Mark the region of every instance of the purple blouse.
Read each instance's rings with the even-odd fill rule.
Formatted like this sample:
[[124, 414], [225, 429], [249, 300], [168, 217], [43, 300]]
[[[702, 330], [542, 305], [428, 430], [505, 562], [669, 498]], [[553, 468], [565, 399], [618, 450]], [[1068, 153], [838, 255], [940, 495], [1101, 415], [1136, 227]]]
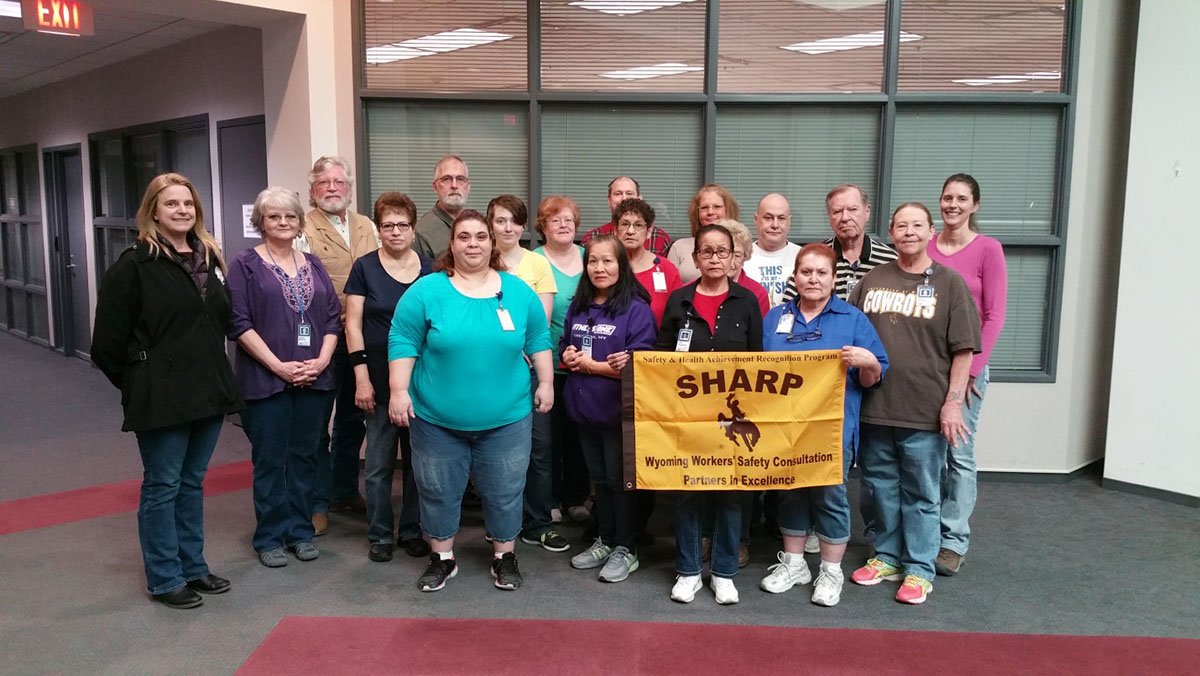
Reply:
[[[341, 306], [329, 275], [317, 257], [305, 254], [296, 279], [288, 278], [281, 269], [265, 261], [252, 248], [239, 253], [229, 264], [228, 283], [232, 299], [232, 314], [228, 336], [232, 341], [253, 328], [280, 361], [302, 361], [318, 357], [326, 335], [339, 335]], [[288, 385], [248, 353], [239, 345], [235, 367], [236, 378], [244, 399], [253, 400], [265, 398], [283, 391]], [[335, 386], [333, 371], [329, 366], [310, 387], [316, 390], [334, 390]], [[299, 347], [297, 339], [302, 309], [304, 321], [312, 327], [309, 347]]]

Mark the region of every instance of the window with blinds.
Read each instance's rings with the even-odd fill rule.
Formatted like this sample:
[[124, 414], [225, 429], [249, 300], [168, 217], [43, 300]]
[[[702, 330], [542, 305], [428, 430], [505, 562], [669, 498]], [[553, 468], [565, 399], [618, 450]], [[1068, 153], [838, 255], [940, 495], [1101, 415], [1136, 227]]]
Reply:
[[541, 85], [545, 90], [703, 92], [706, 3], [702, 0], [542, 0], [540, 4], [541, 20]]
[[638, 181], [643, 198], [656, 210], [656, 225], [674, 237], [685, 236], [689, 229], [687, 207], [692, 194], [702, 183], [702, 115], [699, 106], [604, 106], [546, 105], [542, 115], [542, 195], [561, 194], [572, 196], [579, 204], [581, 211], [580, 235], [610, 220], [606, 186], [617, 176], [627, 175]]
[[[527, 107], [525, 103], [483, 103], [368, 101], [366, 108], [366, 133], [369, 140], [369, 195], [372, 202], [382, 192], [394, 190], [408, 194], [418, 206], [418, 215], [432, 208], [437, 198], [432, 186], [435, 164], [444, 154], [453, 153], [463, 157], [469, 168], [470, 188], [467, 207], [483, 211], [491, 197], [509, 192], [526, 199], [529, 185]], [[370, 205], [361, 205], [362, 211], [370, 211]]]
[[899, 91], [1061, 92], [1065, 11], [1066, 0], [904, 0], [901, 6], [901, 34], [916, 35], [921, 39], [907, 41], [901, 37], [898, 87]]
[[876, 107], [842, 106], [728, 106], [720, 108], [717, 119], [715, 169], [716, 182], [726, 186], [739, 202], [743, 222], [753, 231], [753, 214], [761, 196], [776, 191], [788, 198], [791, 206], [792, 224], [789, 238], [796, 242], [822, 240], [829, 237], [831, 232], [824, 204], [825, 195], [834, 186], [844, 183], [859, 184], [872, 198], [875, 194], [879, 153], [880, 110]]
[[719, 92], [741, 93], [852, 92], [880, 92], [883, 84], [884, 31], [886, 20], [886, 3], [882, 0], [820, 1], [765, 0], [758, 2], [720, 2], [718, 85]]
[[527, 3], [523, 0], [404, 0], [391, 1], [366, 0], [363, 4], [363, 70], [366, 87], [375, 89], [435, 92], [460, 92], [494, 90], [528, 90], [527, 55]]
[[991, 360], [993, 369], [1036, 372], [1046, 368], [1046, 320], [1052, 289], [1052, 264], [1058, 244], [1054, 226], [1054, 197], [1060, 115], [1057, 108], [939, 108], [902, 109], [897, 112], [890, 208], [907, 201], [918, 201], [928, 206], [940, 228], [939, 200], [943, 183], [949, 175], [962, 172], [972, 175], [980, 184], [981, 207], [976, 216], [980, 232], [1002, 241], [1014, 237], [1043, 236], [1046, 246], [1006, 247], [1009, 286], [1006, 322]]

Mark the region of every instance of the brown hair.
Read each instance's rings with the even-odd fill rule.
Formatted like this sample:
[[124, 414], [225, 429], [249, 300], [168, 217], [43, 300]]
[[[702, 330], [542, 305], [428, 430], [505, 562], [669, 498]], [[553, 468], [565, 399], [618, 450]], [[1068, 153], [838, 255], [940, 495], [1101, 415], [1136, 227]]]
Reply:
[[413, 201], [404, 193], [392, 191], [381, 194], [374, 203], [373, 216], [377, 229], [381, 223], [385, 213], [394, 212], [406, 215], [412, 222], [415, 230], [416, 213], [417, 209]]
[[800, 248], [796, 256], [793, 271], [793, 277], [798, 269], [802, 258], [809, 255], [817, 255], [828, 259], [832, 270], [836, 272], [837, 266], [837, 257], [832, 247], [823, 243], [809, 243]]
[[487, 222], [490, 228], [494, 215], [494, 209], [498, 206], [505, 209], [511, 213], [514, 221], [521, 226], [525, 227], [528, 221], [528, 211], [524, 202], [516, 196], [509, 194], [504, 194], [494, 198], [488, 203], [486, 211]]
[[905, 202], [896, 207], [892, 214], [889, 224], [889, 230], [894, 224], [897, 213], [901, 210], [906, 208], [913, 207], [918, 208], [924, 212], [931, 228], [933, 227], [933, 219], [930, 210], [923, 204], [919, 202]]
[[697, 232], [700, 226], [699, 219], [699, 204], [702, 194], [709, 192], [716, 193], [722, 200], [725, 207], [725, 217], [734, 220], [739, 220], [739, 209], [737, 201], [727, 189], [718, 184], [706, 184], [699, 189], [690, 200], [688, 208], [688, 216], [690, 223], [690, 230], [693, 237], [697, 237]]
[[163, 249], [164, 239], [159, 231], [156, 215], [159, 194], [169, 187], [178, 185], [186, 187], [189, 191], [194, 205], [195, 215], [195, 223], [190, 232], [204, 245], [206, 261], [211, 268], [214, 258], [221, 272], [228, 272], [219, 246], [214, 237], [205, 229], [203, 207], [196, 189], [186, 177], [176, 173], [163, 173], [152, 179], [147, 187], [136, 216], [138, 231], [137, 239], [147, 243], [151, 253], [157, 256]]
[[[943, 195], [948, 186], [952, 183], [962, 183], [968, 187], [976, 204], [980, 203], [980, 187], [977, 181], [971, 175], [964, 173], [956, 173], [947, 178], [943, 185], [942, 191]], [[978, 232], [978, 226], [976, 218], [977, 212], [969, 216], [968, 226], [971, 231]]]
[[542, 237], [546, 240], [545, 227], [550, 218], [555, 215], [564, 208], [570, 209], [574, 217], [577, 232], [580, 224], [580, 212], [578, 204], [571, 197], [556, 195], [552, 195], [542, 200], [538, 208], [537, 217], [535, 224], [535, 228]]
[[436, 262], [434, 268], [435, 272], [445, 271], [448, 277], [452, 277], [455, 273], [455, 265], [452, 248], [456, 233], [460, 224], [469, 220], [474, 220], [483, 224], [488, 233], [491, 246], [489, 268], [499, 271], [504, 270], [499, 249], [495, 245], [495, 237], [484, 215], [472, 209], [465, 209], [454, 219], [450, 229], [450, 239], [446, 251]]

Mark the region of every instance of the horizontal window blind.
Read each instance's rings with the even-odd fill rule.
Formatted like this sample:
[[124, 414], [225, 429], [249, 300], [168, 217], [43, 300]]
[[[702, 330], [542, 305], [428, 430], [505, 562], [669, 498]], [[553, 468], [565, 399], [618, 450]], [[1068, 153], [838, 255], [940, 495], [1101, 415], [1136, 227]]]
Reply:
[[[453, 153], [462, 157], [469, 167], [470, 189], [467, 206], [482, 212], [491, 198], [499, 194], [510, 193], [526, 199], [529, 183], [527, 105], [522, 103], [469, 104], [459, 103], [368, 101], [366, 107], [366, 135], [369, 164], [369, 194], [372, 201], [382, 192], [394, 190], [408, 194], [417, 205], [419, 215], [432, 208], [437, 198], [432, 186], [435, 164], [444, 154]], [[370, 213], [372, 204], [360, 205], [360, 211]]]
[[791, 206], [792, 224], [789, 238], [797, 242], [825, 239], [832, 235], [823, 200], [830, 189], [841, 183], [856, 183], [874, 200], [879, 152], [879, 109], [872, 107], [820, 106], [730, 106], [720, 108], [717, 117], [715, 169], [716, 181], [730, 190], [739, 202], [742, 222], [753, 232], [753, 215], [761, 196], [776, 191], [788, 198]]
[[993, 236], [1043, 234], [1053, 234], [1054, 193], [1060, 117], [1059, 109], [1023, 108], [981, 110], [976, 108], [900, 109], [896, 117], [891, 207], [908, 200], [926, 203], [940, 227], [939, 201], [944, 180], [951, 174], [964, 172], [972, 175], [981, 185], [981, 208], [977, 215], [980, 231]]
[[1005, 247], [1005, 256], [1008, 275], [1008, 288], [1006, 320], [990, 359], [991, 371], [1003, 370], [1037, 372], [1045, 369], [1046, 319], [1048, 315], [1053, 264], [1053, 248]]
[[656, 210], [656, 225], [666, 230], [674, 238], [687, 235], [690, 229], [686, 210], [691, 197], [702, 181], [701, 145], [702, 116], [700, 107], [668, 107], [554, 106], [546, 105], [542, 117], [542, 157], [543, 195], [564, 194], [574, 198], [581, 207], [580, 235], [610, 220], [606, 186], [618, 175], [627, 175], [638, 181], [643, 198]]

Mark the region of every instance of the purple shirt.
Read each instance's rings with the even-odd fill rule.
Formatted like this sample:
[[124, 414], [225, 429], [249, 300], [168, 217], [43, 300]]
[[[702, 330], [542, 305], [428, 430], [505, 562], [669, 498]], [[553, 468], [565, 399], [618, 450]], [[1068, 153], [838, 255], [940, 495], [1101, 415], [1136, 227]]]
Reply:
[[961, 275], [975, 301], [981, 323], [982, 350], [973, 357], [970, 372], [971, 377], [978, 377], [982, 370], [989, 362], [989, 358], [1005, 322], [1007, 297], [1007, 277], [1006, 264], [1001, 244], [995, 239], [979, 234], [969, 244], [951, 255], [941, 253], [937, 248], [937, 235], [933, 236], [927, 247], [927, 252], [931, 259], [953, 269]]
[[[320, 261], [315, 256], [304, 254], [297, 279], [287, 278], [282, 271], [264, 260], [251, 248], [238, 254], [229, 264], [228, 282], [232, 299], [232, 314], [228, 337], [234, 341], [248, 330], [255, 330], [275, 356], [283, 362], [308, 360], [319, 356], [326, 335], [339, 335], [341, 306], [330, 278]], [[239, 345], [236, 362], [236, 378], [244, 399], [253, 400], [265, 398], [283, 391], [288, 385], [248, 353]], [[309, 387], [315, 390], [334, 390], [335, 386], [332, 368], [326, 368]], [[309, 347], [299, 347], [297, 339], [302, 310], [304, 321], [312, 327]]]
[[[633, 298], [627, 310], [619, 316], [610, 316], [603, 305], [592, 303], [585, 312], [575, 313], [568, 311], [564, 323], [564, 333], [560, 341], [558, 355], [570, 345], [582, 350], [583, 337], [590, 334], [592, 338], [591, 357], [598, 362], [604, 362], [610, 354], [626, 350], [632, 351], [653, 349], [656, 337], [656, 320], [649, 304], [639, 298]], [[564, 390], [564, 395], [568, 416], [579, 424], [598, 427], [620, 428], [622, 404], [620, 380], [601, 375], [569, 371]]]

